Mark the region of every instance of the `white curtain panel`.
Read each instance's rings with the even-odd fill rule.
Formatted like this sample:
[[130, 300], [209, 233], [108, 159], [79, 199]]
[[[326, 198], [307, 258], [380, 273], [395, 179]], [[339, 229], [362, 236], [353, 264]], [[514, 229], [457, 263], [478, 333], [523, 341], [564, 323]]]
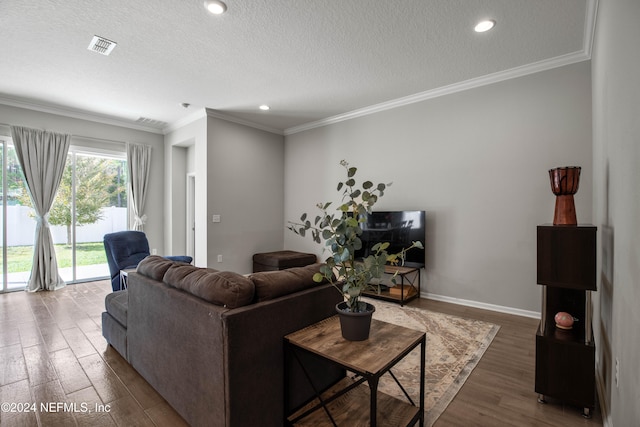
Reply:
[[62, 178], [70, 143], [71, 135], [51, 132], [15, 126], [11, 126], [11, 132], [18, 159], [22, 168], [27, 186], [36, 215], [36, 225], [33, 263], [30, 277], [26, 290], [32, 292], [43, 290], [54, 290], [64, 287], [65, 283], [59, 275], [54, 245], [48, 221], [48, 215]]
[[144, 208], [148, 187], [148, 181], [151, 162], [151, 153], [152, 147], [146, 145], [127, 143], [127, 159], [132, 203], [131, 210], [133, 214], [133, 218], [131, 230], [144, 231], [144, 227], [147, 217], [144, 213]]

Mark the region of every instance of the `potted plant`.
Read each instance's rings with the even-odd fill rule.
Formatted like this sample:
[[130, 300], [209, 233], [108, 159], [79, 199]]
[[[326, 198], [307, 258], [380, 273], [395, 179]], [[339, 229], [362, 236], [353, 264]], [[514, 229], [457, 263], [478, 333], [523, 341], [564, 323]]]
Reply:
[[[346, 180], [338, 182], [337, 190], [341, 197], [340, 205], [335, 209], [330, 209], [333, 202], [319, 203], [317, 206], [321, 213], [317, 215], [312, 223], [307, 214], [302, 214], [299, 222], [289, 222], [288, 229], [303, 237], [310, 231], [313, 240], [318, 243], [324, 242], [331, 254], [313, 278], [316, 282], [328, 281], [344, 296], [344, 300], [335, 307], [340, 316], [343, 335], [347, 340], [363, 340], [368, 338], [371, 316], [376, 307], [361, 300], [363, 293], [368, 290], [380, 291], [380, 282], [387, 264], [396, 265], [403, 265], [406, 252], [413, 248], [423, 248], [422, 243], [418, 241], [396, 253], [388, 254], [389, 242], [380, 242], [373, 246], [371, 253], [363, 259], [356, 261], [355, 254], [362, 246], [361, 236], [363, 232], [361, 225], [366, 219], [366, 215], [372, 213], [372, 208], [383, 195], [389, 184], [380, 183], [376, 185], [367, 180], [358, 186], [355, 179], [357, 168], [349, 165], [344, 159], [341, 164], [346, 170]], [[367, 328], [364, 333], [352, 331], [345, 316]], [[395, 285], [396, 274], [390, 279]]]

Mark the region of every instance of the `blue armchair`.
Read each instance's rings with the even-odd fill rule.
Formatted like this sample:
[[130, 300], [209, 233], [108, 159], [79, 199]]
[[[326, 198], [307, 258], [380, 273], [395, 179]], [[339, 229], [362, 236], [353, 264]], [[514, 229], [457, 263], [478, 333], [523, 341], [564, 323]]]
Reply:
[[[139, 262], [146, 257], [150, 255], [149, 243], [144, 232], [136, 231], [122, 231], [104, 235], [104, 245], [110, 273], [113, 292], [121, 289], [120, 276], [120, 271], [127, 269], [136, 268]], [[165, 256], [169, 259], [188, 263], [192, 263], [192, 257], [188, 256]]]

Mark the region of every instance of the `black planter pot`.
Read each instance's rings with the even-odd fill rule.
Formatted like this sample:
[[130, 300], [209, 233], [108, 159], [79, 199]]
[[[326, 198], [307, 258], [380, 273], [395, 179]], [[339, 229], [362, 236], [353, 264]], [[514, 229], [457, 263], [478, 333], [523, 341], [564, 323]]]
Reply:
[[361, 304], [366, 304], [366, 310], [361, 312], [350, 312], [346, 302], [341, 302], [336, 305], [336, 310], [339, 316], [342, 334], [343, 338], [350, 341], [362, 341], [368, 339], [371, 323], [372, 315], [376, 307], [371, 304], [362, 302]]

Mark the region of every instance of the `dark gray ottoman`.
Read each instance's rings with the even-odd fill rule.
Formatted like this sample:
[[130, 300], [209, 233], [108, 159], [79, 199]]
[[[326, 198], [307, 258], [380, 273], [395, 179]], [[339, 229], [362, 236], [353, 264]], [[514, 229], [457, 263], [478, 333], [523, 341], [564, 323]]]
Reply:
[[317, 262], [316, 254], [304, 253], [287, 250], [279, 251], [264, 253], [253, 254], [253, 272], [282, 270], [294, 267], [303, 267]]

